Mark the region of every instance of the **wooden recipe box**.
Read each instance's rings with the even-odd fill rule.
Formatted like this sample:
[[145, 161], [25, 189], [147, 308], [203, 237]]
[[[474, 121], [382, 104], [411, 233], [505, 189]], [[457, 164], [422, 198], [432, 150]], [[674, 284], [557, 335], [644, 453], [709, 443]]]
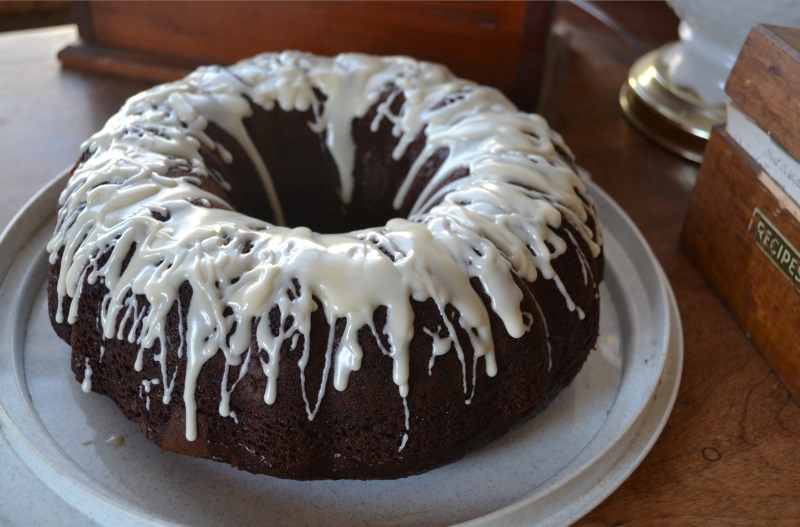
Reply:
[[683, 247], [794, 397], [800, 404], [800, 161], [800, 96], [797, 91], [800, 81], [800, 31], [761, 25], [752, 30], [725, 88], [732, 100], [728, 108], [728, 123], [712, 131], [681, 235]]
[[400, 54], [445, 64], [457, 75], [499, 88], [524, 109], [533, 110], [536, 104], [544, 63], [544, 51], [549, 33], [553, 9], [552, 1], [534, 2], [297, 2], [217, 1], [189, 2], [157, 1], [77, 1], [72, 4], [82, 41], [63, 50], [58, 56], [65, 65], [158, 82], [180, 78], [201, 64], [227, 64], [262, 52], [293, 49], [328, 55], [351, 51], [387, 55]]

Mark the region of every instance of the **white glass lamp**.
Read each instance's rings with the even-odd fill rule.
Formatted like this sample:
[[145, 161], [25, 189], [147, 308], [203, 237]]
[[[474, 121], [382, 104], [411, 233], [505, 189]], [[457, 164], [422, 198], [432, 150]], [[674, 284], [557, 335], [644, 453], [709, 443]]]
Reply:
[[726, 121], [725, 103], [728, 99], [723, 87], [751, 28], [759, 22], [788, 27], [800, 27], [800, 0], [668, 0], [667, 2], [681, 20], [678, 30], [680, 39], [643, 56], [634, 63], [620, 94], [620, 104], [627, 117], [641, 131], [667, 148], [695, 161], [700, 161], [712, 127]]

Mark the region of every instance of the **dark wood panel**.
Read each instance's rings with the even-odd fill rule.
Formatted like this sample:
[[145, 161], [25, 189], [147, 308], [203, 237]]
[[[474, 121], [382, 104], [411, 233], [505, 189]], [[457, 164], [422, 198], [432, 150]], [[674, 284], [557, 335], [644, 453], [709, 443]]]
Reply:
[[122, 1], [118, 2], [77, 2], [76, 9], [85, 46], [74, 46], [61, 55], [68, 65], [99, 70], [106, 68], [116, 74], [161, 81], [167, 68], [178, 74], [202, 63], [229, 63], [261, 52], [294, 49], [329, 55], [345, 52], [360, 52], [385, 55], [404, 55], [445, 64], [457, 75], [497, 87], [529, 110], [535, 107], [544, 61], [543, 57], [553, 11], [552, 2], [354, 2], [185, 2]]

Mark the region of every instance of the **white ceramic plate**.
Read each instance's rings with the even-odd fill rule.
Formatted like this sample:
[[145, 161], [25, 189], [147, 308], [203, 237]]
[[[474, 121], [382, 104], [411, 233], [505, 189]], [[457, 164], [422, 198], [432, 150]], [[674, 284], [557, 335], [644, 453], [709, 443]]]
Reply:
[[[294, 482], [240, 472], [225, 465], [161, 452], [103, 396], [82, 393], [69, 368], [69, 349], [51, 330], [47, 316], [45, 286], [47, 262], [44, 246], [52, 231], [57, 196], [64, 184], [64, 174], [31, 200], [0, 238], [0, 333], [0, 427], [23, 461], [42, 482], [87, 517], [104, 525], [208, 525], [268, 523], [272, 525], [452, 525], [566, 525], [580, 518], [616, 489], [639, 464], [663, 429], [678, 390], [683, 352], [680, 321], [673, 295], [655, 258], [630, 220], [601, 190], [591, 186], [605, 224], [606, 275], [602, 288], [601, 342], [571, 386], [540, 416], [500, 440], [454, 464], [417, 476], [395, 481]], [[123, 436], [124, 443], [117, 447], [105, 441], [112, 436]]]

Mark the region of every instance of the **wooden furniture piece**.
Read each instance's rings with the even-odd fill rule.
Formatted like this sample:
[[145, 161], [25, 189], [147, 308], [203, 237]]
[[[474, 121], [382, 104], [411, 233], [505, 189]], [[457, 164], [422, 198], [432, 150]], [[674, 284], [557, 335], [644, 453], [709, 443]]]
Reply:
[[66, 24], [71, 22], [70, 7], [68, 0], [0, 0], [0, 32]]
[[723, 128], [713, 130], [684, 226], [682, 244], [687, 253], [734, 315], [795, 398], [800, 402], [800, 327], [797, 323], [800, 312], [800, 259], [796, 248], [800, 239], [800, 209], [761, 167]]
[[743, 47], [725, 90], [732, 97], [727, 127], [713, 130], [685, 221], [682, 242], [684, 248], [795, 398], [800, 404], [800, 251], [800, 163], [796, 162], [800, 154], [800, 113], [793, 102], [800, 73], [800, 31], [760, 25], [754, 29]]
[[73, 3], [82, 42], [67, 47], [59, 55], [62, 62], [72, 66], [154, 81], [172, 80], [181, 77], [201, 64], [219, 63], [226, 64], [263, 52], [296, 49], [326, 55], [352, 51], [385, 55], [407, 55], [448, 65], [457, 75], [499, 88], [522, 107], [534, 109], [543, 65], [543, 52], [550, 26], [553, 3], [548, 0], [530, 3], [512, 2], [472, 2], [421, 1], [403, 2], [210, 1], [189, 3], [178, 1], [82, 1]]
[[[679, 246], [680, 234], [698, 167], [658, 147], [628, 125], [617, 105], [617, 94], [633, 61], [645, 51], [675, 39], [678, 21], [663, 2], [612, 2], [593, 4], [615, 18], [644, 49], [632, 47], [622, 37], [572, 3], [559, 4], [553, 27], [569, 44], [568, 59], [556, 102], [544, 110], [553, 124], [562, 133], [581, 164], [638, 225], [660, 261], [676, 295], [684, 328], [685, 362], [679, 396], [664, 431], [638, 469], [604, 502], [576, 523], [581, 527], [640, 526], [679, 527], [796, 526], [800, 517], [800, 471], [796, 470], [800, 445], [800, 408]], [[78, 38], [74, 28], [0, 35], [0, 176], [0, 223], [5, 224], [29, 197], [77, 158], [81, 141], [98, 128], [128, 97], [148, 84], [59, 66], [55, 52]], [[28, 470], [4, 441], [0, 430], [0, 523], [13, 526], [52, 524], [53, 517], [43, 516], [44, 504], [58, 499], [39, 482], [14, 483]], [[61, 524], [80, 525], [62, 504]]]

